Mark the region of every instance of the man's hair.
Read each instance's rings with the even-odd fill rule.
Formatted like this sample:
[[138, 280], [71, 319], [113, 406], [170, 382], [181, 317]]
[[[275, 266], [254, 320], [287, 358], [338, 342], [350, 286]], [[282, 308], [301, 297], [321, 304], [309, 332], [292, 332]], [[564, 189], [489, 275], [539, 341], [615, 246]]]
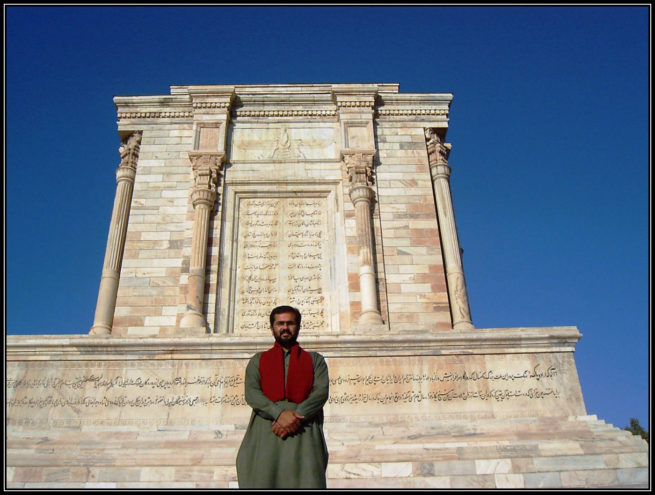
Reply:
[[296, 318], [296, 322], [300, 327], [301, 319], [301, 314], [299, 310], [291, 306], [283, 305], [284, 306], [279, 306], [273, 309], [270, 315], [270, 326], [273, 327], [274, 320], [275, 315], [283, 313], [294, 313]]

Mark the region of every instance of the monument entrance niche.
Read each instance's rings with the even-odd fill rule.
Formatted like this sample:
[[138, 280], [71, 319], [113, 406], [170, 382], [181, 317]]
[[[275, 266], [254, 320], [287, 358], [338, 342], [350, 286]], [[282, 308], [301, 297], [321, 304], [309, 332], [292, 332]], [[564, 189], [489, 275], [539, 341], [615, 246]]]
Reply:
[[[329, 453], [328, 488], [495, 488], [634, 487], [648, 485], [647, 444], [586, 412], [574, 359], [575, 345], [581, 336], [576, 327], [475, 328], [468, 299], [450, 185], [451, 175], [474, 173], [452, 162], [447, 136], [451, 93], [399, 93], [397, 84], [236, 85], [172, 86], [170, 95], [115, 97], [120, 143], [115, 198], [94, 321], [87, 335], [8, 336], [6, 378], [7, 481], [10, 488], [236, 488], [235, 458], [250, 415], [243, 393], [245, 367], [251, 355], [272, 346], [268, 317], [274, 306], [288, 303], [302, 311], [301, 346], [324, 354], [330, 373], [330, 396], [325, 408], [325, 432]], [[111, 171], [98, 171], [111, 181]]]

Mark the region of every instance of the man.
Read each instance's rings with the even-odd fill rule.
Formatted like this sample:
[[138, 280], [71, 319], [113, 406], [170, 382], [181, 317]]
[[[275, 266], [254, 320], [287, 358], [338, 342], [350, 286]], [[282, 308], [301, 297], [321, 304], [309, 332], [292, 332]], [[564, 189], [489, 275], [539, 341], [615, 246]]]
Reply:
[[320, 354], [303, 350], [297, 342], [302, 317], [298, 310], [289, 306], [279, 306], [270, 313], [271, 331], [275, 339], [275, 345], [267, 351], [254, 354], [247, 366], [245, 378], [245, 400], [253, 409], [248, 427], [237, 456], [236, 468], [240, 488], [326, 488], [326, 473], [328, 453], [323, 433], [323, 407], [329, 396], [329, 379], [327, 366], [324, 359]]

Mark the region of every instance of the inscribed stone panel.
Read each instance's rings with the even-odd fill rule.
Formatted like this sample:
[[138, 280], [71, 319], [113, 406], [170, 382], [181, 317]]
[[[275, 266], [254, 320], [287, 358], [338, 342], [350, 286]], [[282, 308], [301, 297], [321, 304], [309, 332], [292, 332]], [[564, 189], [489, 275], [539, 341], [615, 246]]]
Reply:
[[327, 328], [329, 311], [325, 288], [329, 286], [328, 230], [326, 197], [258, 197], [254, 198], [244, 198], [239, 201], [237, 262], [236, 273], [234, 324], [235, 333], [253, 334], [258, 333], [266, 334], [270, 332], [268, 319], [271, 308], [281, 304], [289, 304], [300, 309], [303, 316], [302, 329], [308, 331], [320, 331]]
[[[73, 427], [84, 425], [135, 425], [139, 426], [176, 425], [246, 424], [250, 411], [243, 396], [246, 359], [206, 358], [193, 359], [131, 360], [99, 359], [92, 361], [72, 361], [10, 362], [7, 366], [6, 389], [6, 425], [30, 427], [44, 426]], [[483, 418], [568, 416], [586, 414], [571, 353], [536, 353], [532, 354], [457, 356], [361, 356], [349, 358], [326, 356], [330, 377], [330, 396], [325, 410], [328, 422], [348, 421], [354, 417], [373, 419], [378, 416], [393, 415], [432, 418]]]

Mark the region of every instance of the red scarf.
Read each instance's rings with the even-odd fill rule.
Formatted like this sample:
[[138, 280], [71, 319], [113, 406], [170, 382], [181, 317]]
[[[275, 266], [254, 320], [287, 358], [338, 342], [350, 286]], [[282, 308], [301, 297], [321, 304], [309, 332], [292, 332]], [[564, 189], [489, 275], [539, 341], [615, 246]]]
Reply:
[[272, 348], [262, 353], [260, 357], [260, 375], [262, 391], [271, 401], [276, 402], [285, 398], [296, 403], [300, 403], [308, 397], [313, 384], [313, 362], [310, 354], [302, 349], [297, 343], [290, 349], [290, 359], [286, 387], [284, 381], [284, 352], [282, 347], [277, 341]]

